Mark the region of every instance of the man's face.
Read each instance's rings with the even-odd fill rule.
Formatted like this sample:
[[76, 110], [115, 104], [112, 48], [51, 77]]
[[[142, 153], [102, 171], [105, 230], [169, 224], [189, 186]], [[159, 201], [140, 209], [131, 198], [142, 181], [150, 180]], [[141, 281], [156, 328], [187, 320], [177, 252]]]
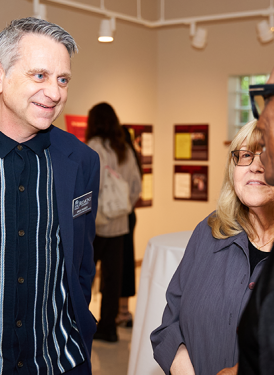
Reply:
[[[274, 185], [274, 96], [269, 97], [271, 98], [265, 100], [265, 107], [262, 113], [259, 118], [257, 126], [262, 132], [262, 147], [266, 147], [265, 153], [264, 151], [261, 156], [261, 160], [265, 168], [265, 179], [268, 184]], [[274, 84], [274, 70], [273, 70], [267, 83]]]
[[5, 74], [0, 64], [0, 130], [8, 136], [20, 142], [25, 141], [31, 138], [40, 130], [47, 129], [55, 119], [59, 116], [63, 109], [67, 100], [68, 82], [71, 76], [70, 62], [70, 58], [67, 50], [63, 44], [57, 42], [46, 36], [34, 34], [27, 34], [21, 40], [19, 44], [19, 58], [6, 74]]

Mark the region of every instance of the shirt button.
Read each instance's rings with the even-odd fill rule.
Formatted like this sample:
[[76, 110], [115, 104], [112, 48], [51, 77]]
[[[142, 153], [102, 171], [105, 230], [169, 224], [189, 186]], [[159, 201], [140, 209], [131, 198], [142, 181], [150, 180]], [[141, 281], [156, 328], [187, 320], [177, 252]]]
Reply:
[[251, 282], [249, 285], [249, 289], [252, 290], [253, 290], [255, 286], [255, 282]]
[[16, 322], [16, 326], [20, 328], [21, 326], [22, 328], [22, 322], [23, 321], [19, 320]]
[[18, 280], [19, 283], [22, 284], [24, 283], [24, 278], [23, 277], [19, 277]]
[[17, 364], [19, 368], [22, 368], [23, 366], [23, 362], [21, 361], [19, 361], [18, 364]]
[[17, 148], [20, 152], [23, 148], [23, 146], [19, 144], [18, 146], [17, 144]]
[[18, 234], [19, 234], [20, 237], [24, 236], [25, 234], [24, 230], [19, 230]]
[[22, 192], [25, 190], [24, 186], [20, 185], [19, 187], [19, 191]]

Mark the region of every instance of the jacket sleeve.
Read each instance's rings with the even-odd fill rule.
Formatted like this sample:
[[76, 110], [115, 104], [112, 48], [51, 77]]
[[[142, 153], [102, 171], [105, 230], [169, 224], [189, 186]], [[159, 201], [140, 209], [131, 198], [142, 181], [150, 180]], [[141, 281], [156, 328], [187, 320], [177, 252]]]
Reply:
[[161, 325], [151, 333], [151, 340], [155, 359], [164, 371], [166, 375], [170, 373], [170, 368], [178, 349], [181, 344], [185, 344], [184, 335], [180, 326], [180, 310], [183, 305], [181, 298], [184, 287], [184, 280], [189, 275], [187, 275], [191, 268], [194, 261], [196, 249], [201, 239], [200, 234], [200, 223], [196, 228], [193, 233], [186, 248], [184, 256], [171, 280], [166, 293], [167, 304], [164, 311]]

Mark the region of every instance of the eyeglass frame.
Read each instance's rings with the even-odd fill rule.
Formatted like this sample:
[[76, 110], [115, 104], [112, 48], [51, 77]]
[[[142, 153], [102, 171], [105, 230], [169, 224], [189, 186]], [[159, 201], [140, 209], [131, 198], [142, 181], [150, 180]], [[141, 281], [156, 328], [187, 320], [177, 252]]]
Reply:
[[[232, 159], [236, 167], [237, 166], [244, 167], [249, 166], [253, 163], [255, 156], [259, 156], [265, 151], [263, 150], [259, 153], [253, 153], [252, 151], [248, 150], [233, 150], [235, 151], [231, 151]], [[245, 165], [239, 165], [235, 163], [234, 156], [234, 152], [236, 152], [237, 151], [246, 151], [252, 154], [253, 156], [252, 160], [249, 164]]]
[[255, 104], [255, 100], [254, 97], [260, 95], [262, 96], [264, 100], [268, 98], [269, 97], [274, 96], [274, 84], [259, 84], [257, 85], [250, 85], [249, 88], [249, 93], [251, 104], [252, 111], [254, 118], [258, 120], [260, 116], [258, 112], [257, 108]]

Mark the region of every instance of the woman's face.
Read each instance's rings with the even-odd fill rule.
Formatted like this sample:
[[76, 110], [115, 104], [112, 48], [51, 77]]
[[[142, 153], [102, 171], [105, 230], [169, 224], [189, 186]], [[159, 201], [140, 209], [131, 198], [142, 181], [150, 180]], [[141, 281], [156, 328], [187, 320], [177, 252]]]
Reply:
[[[254, 211], [259, 208], [269, 208], [269, 204], [274, 202], [274, 187], [268, 185], [265, 181], [265, 171], [263, 166], [259, 155], [256, 155], [251, 165], [247, 166], [235, 166], [233, 175], [234, 185], [235, 190], [236, 194], [242, 203]], [[244, 143], [243, 143], [240, 149], [243, 150], [247, 150], [247, 148]], [[256, 151], [256, 153], [260, 153], [262, 151]]]

